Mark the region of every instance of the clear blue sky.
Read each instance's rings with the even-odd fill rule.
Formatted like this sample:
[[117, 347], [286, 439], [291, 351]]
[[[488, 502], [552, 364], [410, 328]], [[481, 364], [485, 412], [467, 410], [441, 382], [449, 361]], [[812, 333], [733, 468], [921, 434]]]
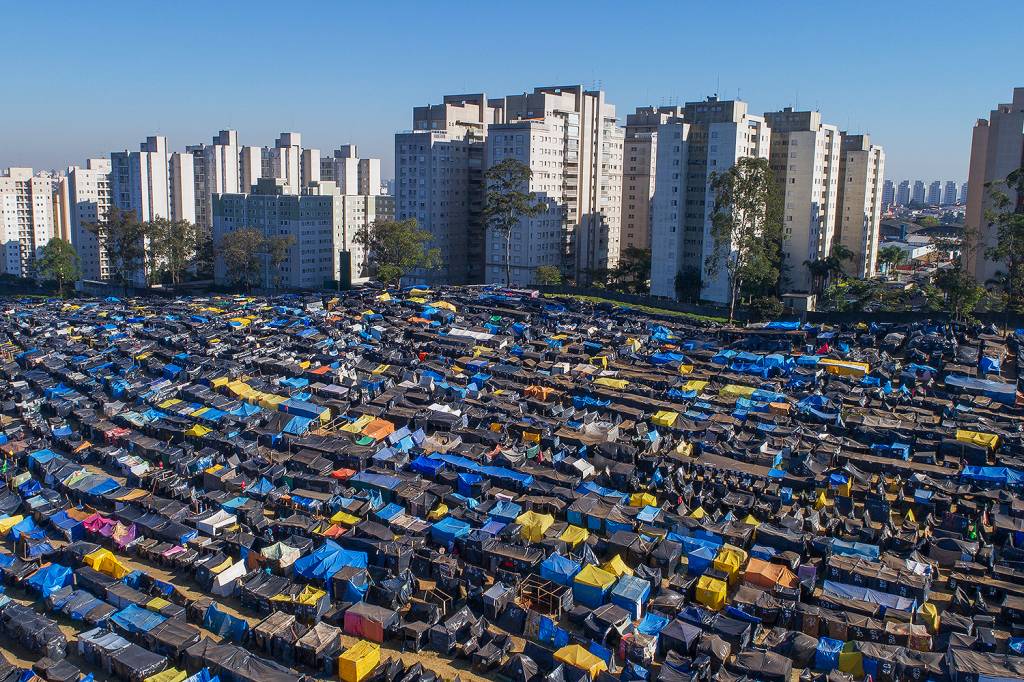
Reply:
[[0, 111], [0, 167], [11, 165], [57, 168], [118, 149], [134, 149], [147, 134], [167, 134], [174, 149], [206, 141], [221, 128], [237, 128], [243, 144], [271, 144], [280, 130], [301, 131], [305, 145], [326, 151], [341, 143], [356, 142], [364, 154], [384, 157], [385, 175], [391, 177], [394, 131], [410, 127], [412, 106], [440, 101], [442, 94], [483, 91], [493, 96], [521, 92], [539, 85], [582, 83], [604, 88], [622, 120], [635, 106], [701, 99], [717, 90], [724, 99], [740, 95], [758, 113], [790, 105], [821, 110], [826, 120], [851, 130], [869, 132], [887, 151], [887, 178], [966, 179], [971, 125], [1024, 82], [1024, 3], [1014, 0], [994, 2], [834, 1], [756, 3], [551, 1], [409, 3], [367, 2], [73, 2], [51, 2], [18, 2], [5, 6], [0, 37], [6, 55]]

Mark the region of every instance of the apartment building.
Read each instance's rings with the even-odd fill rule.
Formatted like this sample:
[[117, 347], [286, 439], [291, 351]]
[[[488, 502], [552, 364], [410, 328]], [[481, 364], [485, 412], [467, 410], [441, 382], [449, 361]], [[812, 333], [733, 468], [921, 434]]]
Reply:
[[415, 218], [419, 226], [433, 235], [429, 246], [440, 250], [442, 265], [436, 270], [415, 272], [412, 276], [423, 282], [460, 284], [484, 282], [484, 255], [485, 241], [483, 215], [484, 191], [483, 177], [485, 144], [489, 126], [501, 121], [503, 101], [489, 101], [484, 93], [444, 96], [442, 103], [413, 108], [413, 130], [396, 134], [394, 191], [396, 218], [400, 220]]
[[0, 265], [2, 272], [21, 277], [35, 277], [35, 261], [41, 249], [57, 234], [55, 230], [53, 197], [55, 188], [55, 178], [45, 173], [34, 174], [31, 168], [10, 167], [0, 178]]
[[818, 111], [796, 111], [786, 108], [781, 111], [764, 114], [771, 129], [770, 165], [783, 196], [782, 260], [784, 291], [810, 293], [813, 278], [804, 262], [825, 258], [830, 254], [836, 229], [836, 208], [839, 190], [840, 135], [837, 127], [823, 122]]
[[882, 204], [885, 206], [892, 206], [896, 201], [896, 188], [895, 184], [892, 180], [886, 179], [884, 182], [882, 196]]
[[341, 195], [382, 195], [382, 186], [380, 174], [380, 158], [359, 158], [357, 146], [353, 144], [341, 145], [331, 156], [323, 157], [320, 161], [320, 180], [335, 182]]
[[109, 278], [108, 260], [99, 238], [87, 226], [106, 220], [112, 203], [110, 179], [112, 167], [110, 158], [93, 158], [87, 160], [85, 167], [73, 166], [68, 168], [66, 177], [69, 233], [73, 245], [78, 255], [83, 279], [104, 280]]
[[957, 202], [957, 185], [955, 181], [949, 180], [944, 185], [941, 204], [945, 206], [954, 206]]
[[[364, 272], [364, 259], [362, 248], [354, 242], [357, 231], [378, 219], [393, 219], [394, 203], [391, 197], [372, 195], [341, 195], [334, 181], [313, 181], [300, 195], [288, 194], [285, 180], [277, 178], [261, 178], [251, 193], [217, 194], [213, 197], [214, 224], [213, 237], [218, 242], [231, 232], [244, 228], [257, 228], [267, 237], [291, 235], [295, 240], [278, 272], [273, 272], [266, 255], [261, 283], [266, 287], [277, 286], [285, 288], [317, 289], [340, 276], [342, 256], [351, 258], [352, 273], [357, 276]], [[227, 272], [223, 260], [218, 257], [215, 263], [215, 279], [220, 283], [226, 282]]]
[[921, 180], [914, 180], [911, 196], [911, 203], [919, 205], [924, 205], [927, 199], [927, 189], [925, 183]]
[[902, 206], [909, 206], [911, 199], [911, 186], [909, 180], [904, 180], [899, 183], [896, 195], [896, 204]]
[[853, 255], [853, 260], [843, 260], [842, 265], [847, 275], [858, 278], [872, 278], [876, 272], [881, 210], [885, 202], [883, 186], [885, 155], [882, 147], [872, 144], [869, 135], [855, 135], [842, 132], [839, 167], [839, 192], [836, 210], [837, 232], [834, 241], [845, 246]]
[[941, 204], [942, 194], [942, 183], [938, 180], [929, 183], [926, 202], [930, 205], [936, 206]]
[[651, 293], [657, 296], [677, 298], [677, 278], [688, 281], [689, 285], [700, 289], [700, 298], [720, 303], [729, 302], [728, 276], [723, 266], [714, 277], [707, 272], [705, 265], [715, 246], [711, 235], [714, 195], [711, 183], [712, 174], [727, 171], [742, 157], [768, 158], [772, 134], [764, 117], [749, 114], [747, 103], [742, 101], [722, 101], [710, 96], [706, 101], [686, 103], [682, 119], [659, 126], [657, 141], [656, 185], [652, 207], [652, 256]]
[[635, 112], [626, 116], [623, 169], [621, 247], [623, 251], [628, 248], [651, 249], [651, 207], [656, 185], [656, 160], [658, 127], [668, 122], [682, 119], [683, 107], [675, 106], [649, 107], [637, 107]]
[[969, 186], [967, 182], [961, 184], [958, 198], [958, 202], [963, 205], [967, 205], [968, 191]]
[[212, 195], [219, 193], [238, 193], [249, 188], [243, 185], [242, 162], [242, 148], [239, 144], [237, 130], [221, 130], [212, 140], [210, 145], [202, 144], [187, 146], [185, 150], [193, 155], [195, 211], [197, 226], [209, 232], [212, 228]]
[[[968, 178], [965, 223], [968, 230], [977, 233], [976, 241], [966, 249], [964, 258], [966, 267], [981, 284], [989, 280], [1001, 271], [1005, 271], [1005, 264], [987, 258], [986, 251], [997, 244], [997, 228], [985, 218], [986, 211], [994, 209], [988, 190], [989, 183], [1004, 183], [1010, 173], [1024, 167], [1024, 87], [1016, 87], [1010, 102], [998, 104], [991, 112], [988, 119], [979, 119], [974, 126]], [[998, 188], [1008, 196], [1012, 205], [1020, 206], [1024, 199], [1005, 185]]]

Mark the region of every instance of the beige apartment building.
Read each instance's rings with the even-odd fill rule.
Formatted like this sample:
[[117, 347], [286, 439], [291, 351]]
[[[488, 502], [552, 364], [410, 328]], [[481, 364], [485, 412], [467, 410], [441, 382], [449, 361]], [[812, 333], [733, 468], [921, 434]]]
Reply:
[[341, 195], [382, 195], [382, 186], [380, 172], [380, 159], [372, 158], [359, 158], [357, 146], [353, 144], [341, 145], [331, 156], [323, 157], [320, 161], [320, 180], [336, 182]]
[[836, 229], [836, 212], [839, 190], [840, 135], [837, 127], [823, 122], [818, 111], [798, 112], [786, 107], [783, 111], [766, 113], [765, 118], [772, 131], [770, 166], [783, 193], [783, 290], [789, 292], [810, 292], [813, 280], [805, 262], [825, 258], [830, 254]]
[[885, 154], [883, 148], [871, 143], [869, 135], [852, 135], [842, 131], [841, 142], [839, 180], [839, 194], [837, 206], [837, 230], [835, 242], [844, 245], [853, 255], [853, 260], [842, 260], [844, 270], [848, 276], [864, 279], [873, 277], [876, 273], [884, 179]]
[[31, 168], [11, 167], [0, 178], [0, 271], [20, 277], [35, 277], [35, 261], [40, 251], [57, 233], [55, 229], [53, 197], [56, 179], [45, 173], [34, 174]]
[[[997, 230], [985, 217], [986, 212], [993, 209], [987, 184], [1004, 182], [1010, 173], [1024, 166], [1024, 87], [1014, 88], [1011, 102], [1000, 104], [991, 111], [988, 119], [979, 119], [974, 126], [967, 189], [965, 226], [977, 236], [964, 250], [963, 257], [967, 269], [981, 285], [994, 278], [998, 272], [1005, 271], [1005, 264], [987, 258], [986, 251], [997, 244]], [[1012, 205], [1019, 205], [1024, 199], [1003, 185], [999, 189], [1008, 195]]]
[[195, 211], [197, 225], [208, 232], [212, 229], [212, 195], [219, 193], [239, 193], [242, 189], [242, 148], [239, 144], [237, 130], [221, 130], [212, 140], [210, 145], [203, 144], [187, 146], [185, 150], [193, 155]]
[[635, 112], [626, 116], [623, 163], [621, 251], [631, 247], [647, 250], [651, 248], [651, 208], [656, 185], [657, 134], [659, 126], [674, 120], [682, 120], [683, 108], [678, 106], [668, 106], [656, 107], [637, 107]]
[[682, 117], [659, 126], [656, 159], [656, 185], [652, 206], [652, 254], [651, 293], [656, 296], [678, 298], [677, 281], [700, 292], [701, 299], [724, 304], [729, 300], [728, 276], [723, 266], [714, 276], [706, 270], [707, 259], [715, 250], [712, 229], [714, 196], [712, 175], [726, 171], [743, 157], [768, 158], [772, 133], [763, 117], [748, 113], [748, 103], [739, 100], [723, 101], [711, 96], [706, 101], [686, 103]]
[[108, 279], [109, 273], [107, 257], [98, 237], [88, 229], [89, 225], [106, 220], [112, 201], [110, 179], [112, 166], [109, 158], [93, 158], [87, 160], [85, 167], [73, 166], [68, 169], [66, 177], [69, 231], [72, 243], [79, 257], [82, 275], [84, 279], [99, 280]]

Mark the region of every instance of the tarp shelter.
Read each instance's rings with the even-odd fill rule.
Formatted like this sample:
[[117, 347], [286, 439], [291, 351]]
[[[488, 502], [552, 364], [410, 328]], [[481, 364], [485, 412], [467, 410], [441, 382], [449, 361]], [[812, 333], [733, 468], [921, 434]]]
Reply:
[[605, 597], [616, 581], [616, 576], [592, 564], [588, 564], [577, 573], [573, 581], [573, 596], [576, 603], [592, 608], [596, 608], [605, 602]]
[[540, 573], [541, 577], [559, 584], [568, 586], [573, 584], [573, 579], [581, 570], [580, 564], [568, 558], [561, 555], [556, 552], [552, 554], [540, 564]]
[[638, 620], [643, 614], [643, 609], [651, 591], [651, 585], [649, 581], [630, 575], [625, 575], [620, 578], [611, 591], [609, 602], [624, 609], [629, 613], [632, 620]]
[[71, 568], [56, 564], [51, 564], [42, 567], [29, 577], [26, 582], [29, 587], [40, 593], [41, 597], [45, 599], [61, 588], [73, 584], [73, 572]]
[[386, 633], [396, 627], [399, 620], [398, 613], [380, 606], [359, 602], [349, 607], [344, 616], [344, 630], [347, 634], [379, 643], [384, 641]]
[[99, 572], [118, 580], [125, 577], [131, 572], [113, 553], [106, 549], [101, 548], [83, 557], [83, 562], [88, 566]]
[[593, 680], [601, 673], [607, 670], [607, 665], [604, 660], [591, 653], [578, 644], [570, 644], [554, 652], [554, 659], [566, 665], [583, 671]]
[[768, 590], [772, 590], [779, 586], [786, 588], [795, 588], [798, 584], [798, 578], [791, 570], [782, 564], [765, 561], [755, 557], [751, 557], [748, 562], [743, 576], [745, 582]]
[[549, 514], [540, 514], [533, 511], [529, 511], [522, 514], [516, 519], [516, 523], [521, 527], [521, 535], [529, 542], [538, 542], [543, 539], [546, 531], [554, 522], [554, 517]]
[[380, 646], [365, 640], [360, 640], [338, 657], [338, 675], [343, 682], [361, 682], [376, 668], [380, 661]]
[[725, 581], [706, 575], [702, 575], [697, 582], [695, 597], [697, 602], [714, 610], [721, 610], [726, 604], [728, 589], [728, 585]]

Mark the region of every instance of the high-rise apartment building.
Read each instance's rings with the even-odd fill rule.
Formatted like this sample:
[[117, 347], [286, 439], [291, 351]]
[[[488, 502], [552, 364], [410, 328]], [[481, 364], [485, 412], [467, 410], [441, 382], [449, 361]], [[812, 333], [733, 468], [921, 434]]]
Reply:
[[951, 206], [957, 204], [957, 184], [951, 180], [945, 183], [941, 203], [946, 206]]
[[634, 114], [627, 114], [624, 143], [623, 168], [621, 247], [623, 251], [628, 248], [650, 249], [651, 217], [651, 205], [655, 191], [656, 169], [657, 132], [660, 125], [682, 117], [682, 107], [674, 106], [650, 107], [638, 107]]
[[700, 289], [700, 298], [722, 303], [729, 300], [728, 278], [723, 266], [714, 278], [706, 272], [705, 263], [716, 247], [711, 235], [714, 195], [710, 180], [712, 173], [725, 172], [743, 157], [769, 158], [771, 132], [763, 117], [749, 114], [747, 103], [742, 101], [721, 101], [713, 97], [705, 101], [688, 103], [684, 107], [682, 120], [662, 124], [657, 132], [656, 186], [652, 207], [652, 254], [651, 293], [657, 296], [677, 297], [677, 281]]
[[[282, 180], [284, 194], [299, 194], [304, 183], [304, 177], [308, 174], [304, 171], [303, 152], [301, 145], [301, 134], [294, 132], [285, 132], [280, 135], [272, 148], [265, 148], [265, 159], [262, 177], [270, 177]], [[317, 171], [319, 171], [319, 161], [317, 161]]]
[[[288, 288], [317, 289], [340, 277], [343, 252], [350, 254], [352, 275], [359, 277], [365, 268], [362, 248], [354, 242], [358, 231], [377, 220], [394, 219], [394, 203], [392, 197], [376, 195], [341, 195], [332, 181], [315, 181], [305, 187], [301, 195], [289, 194], [284, 180], [277, 178], [261, 178], [250, 193], [218, 194], [213, 196], [214, 239], [219, 242], [225, 235], [242, 228], [257, 228], [268, 238], [276, 236], [291, 236], [295, 238], [284, 261], [276, 271], [271, 266], [268, 255], [264, 257], [261, 285]], [[228, 274], [223, 260], [218, 258], [215, 263], [215, 279], [219, 282], [226, 282]]]
[[962, 205], [966, 206], [967, 202], [968, 194], [968, 188], [969, 186], [967, 182], [961, 184], [958, 198], [958, 202]]
[[461, 284], [484, 282], [484, 251], [486, 242], [483, 223], [485, 142], [489, 126], [502, 120], [502, 100], [488, 100], [484, 93], [445, 96], [440, 104], [415, 107], [413, 113], [413, 129], [395, 135], [395, 169], [394, 192], [397, 220], [415, 218], [419, 226], [433, 236], [429, 246], [440, 250], [442, 263], [437, 270], [414, 272], [413, 276], [424, 282]]
[[871, 278], [876, 272], [881, 210], [884, 199], [882, 190], [885, 156], [881, 146], [872, 144], [868, 135], [853, 135], [843, 132], [841, 136], [841, 146], [839, 164], [839, 192], [836, 213], [836, 242], [846, 247], [853, 255], [852, 260], [842, 260], [842, 266], [848, 275], [858, 278]]
[[[505, 123], [491, 126], [488, 135], [486, 160], [488, 168], [510, 157], [522, 162], [532, 170], [529, 189], [548, 205], [548, 211], [522, 220], [512, 229], [510, 273], [513, 285], [536, 284], [536, 268], [544, 265], [557, 267], [580, 283], [589, 284], [591, 272], [612, 268], [617, 265], [620, 246], [623, 131], [616, 125], [615, 106], [606, 102], [604, 91], [589, 91], [577, 86], [538, 87], [531, 93], [509, 96], [504, 99]], [[505, 245], [502, 236], [488, 230], [485, 263], [485, 282], [505, 282]]]
[[35, 277], [35, 261], [41, 249], [55, 236], [53, 195], [55, 187], [55, 179], [48, 174], [34, 174], [32, 169], [11, 167], [0, 178], [0, 271], [20, 277]]
[[73, 166], [67, 172], [68, 219], [71, 241], [78, 255], [83, 279], [104, 280], [109, 278], [108, 260], [97, 236], [87, 226], [106, 220], [112, 203], [110, 179], [112, 166], [110, 158], [95, 158], [87, 160], [85, 167]]
[[764, 114], [771, 131], [770, 165], [783, 196], [782, 264], [788, 291], [810, 292], [812, 283], [811, 274], [805, 262], [826, 258], [830, 254], [836, 229], [836, 207], [839, 189], [840, 134], [836, 126], [823, 123], [819, 111], [798, 112], [788, 108], [781, 111]]
[[921, 180], [915, 180], [913, 186], [911, 197], [911, 203], [918, 205], [923, 205], [926, 203], [927, 195], [926, 184]]
[[331, 156], [323, 157], [320, 161], [320, 180], [325, 181], [331, 181], [337, 184], [339, 192], [344, 195], [380, 195], [382, 187], [380, 176], [380, 159], [372, 158], [359, 158], [356, 144], [341, 145]]
[[197, 225], [208, 232], [212, 229], [212, 195], [219, 193], [238, 193], [243, 190], [242, 177], [242, 149], [239, 144], [237, 130], [221, 130], [212, 140], [212, 144], [208, 145], [203, 144], [189, 146], [185, 149], [193, 155], [195, 211]]
[[941, 204], [942, 192], [942, 183], [938, 179], [928, 185], [927, 202], [930, 205], [936, 206]]
[[250, 193], [260, 178], [264, 177], [263, 172], [264, 167], [263, 162], [263, 148], [255, 146], [243, 146], [240, 150], [240, 184], [238, 190], [241, 193]]
[[908, 206], [911, 201], [911, 186], [909, 180], [902, 180], [899, 184], [896, 194], [896, 204], [902, 206]]
[[[987, 187], [991, 183], [1005, 183], [1008, 175], [1024, 166], [1024, 87], [1014, 88], [1012, 102], [1000, 104], [991, 111], [988, 119], [979, 119], [974, 126], [969, 170], [965, 224], [968, 230], [977, 233], [977, 238], [964, 252], [965, 265], [978, 281], [983, 283], [995, 276], [996, 272], [1005, 271], [1005, 264], [986, 258], [986, 250], [996, 245], [997, 230], [985, 217], [986, 211], [994, 209]], [[1011, 206], [1021, 207], [1024, 198], [1003, 184], [998, 189], [1007, 195]]]
[[882, 202], [883, 206], [891, 206], [896, 203], [896, 188], [894, 183], [892, 180], [886, 179], [884, 182], [882, 194]]

